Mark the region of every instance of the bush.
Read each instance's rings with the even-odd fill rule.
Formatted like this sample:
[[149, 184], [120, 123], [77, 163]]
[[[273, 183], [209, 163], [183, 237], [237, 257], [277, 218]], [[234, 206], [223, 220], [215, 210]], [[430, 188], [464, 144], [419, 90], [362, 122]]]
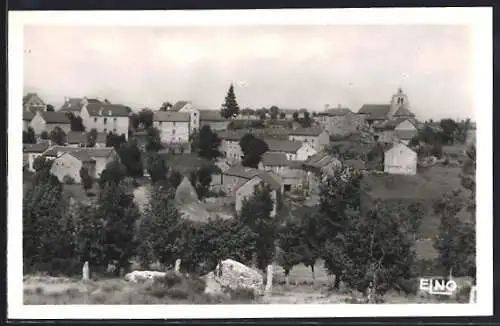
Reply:
[[79, 260], [75, 259], [65, 259], [55, 258], [49, 262], [39, 262], [35, 263], [30, 266], [25, 266], [25, 273], [46, 272], [48, 275], [56, 277], [57, 276], [66, 276], [70, 277], [75, 276], [81, 276], [83, 264]]
[[65, 175], [63, 178], [63, 183], [67, 185], [71, 185], [75, 184], [75, 179], [69, 175]]
[[229, 293], [232, 300], [245, 301], [250, 301], [255, 300], [255, 293], [253, 289], [243, 288], [236, 288], [238, 289], [233, 289], [229, 290]]
[[167, 272], [165, 276], [157, 279], [154, 281], [169, 288], [173, 287], [174, 286], [183, 282], [183, 278], [176, 273], [174, 272]]

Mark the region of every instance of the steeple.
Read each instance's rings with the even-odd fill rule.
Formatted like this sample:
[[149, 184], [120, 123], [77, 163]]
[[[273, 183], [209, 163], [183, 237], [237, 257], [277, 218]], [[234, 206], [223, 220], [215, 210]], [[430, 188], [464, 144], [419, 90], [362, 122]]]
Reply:
[[391, 102], [391, 106], [389, 114], [389, 115], [390, 120], [393, 116], [400, 108], [409, 109], [409, 103], [407, 95], [404, 93], [401, 87], [398, 87], [397, 91], [392, 97]]

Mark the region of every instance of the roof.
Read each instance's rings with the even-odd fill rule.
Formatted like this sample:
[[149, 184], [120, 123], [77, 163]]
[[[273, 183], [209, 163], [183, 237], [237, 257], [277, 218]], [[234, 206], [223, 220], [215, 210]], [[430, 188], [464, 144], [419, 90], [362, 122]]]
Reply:
[[70, 131], [72, 132], [68, 132], [66, 139], [68, 144], [76, 144], [85, 143], [87, 139], [87, 134], [84, 132], [80, 132]]
[[281, 183], [278, 179], [278, 178], [273, 177], [272, 175], [264, 171], [262, 171], [257, 175], [253, 178], [259, 178], [269, 185], [273, 190], [281, 190]]
[[31, 110], [23, 110], [23, 121], [31, 121], [35, 115]]
[[284, 166], [288, 165], [288, 161], [285, 153], [269, 152], [267, 152], [262, 155], [262, 164], [265, 166]]
[[[278, 177], [274, 177], [268, 172], [252, 168], [246, 167], [240, 165], [236, 165], [231, 167], [227, 170], [222, 173], [225, 175], [234, 176], [249, 180], [253, 179], [254, 177], [258, 177], [271, 186], [274, 190], [281, 189], [281, 185], [279, 181], [278, 182]], [[247, 182], [242, 182], [239, 186], [244, 184]], [[239, 188], [238, 186], [235, 188]]]
[[323, 152], [322, 152], [314, 154], [311, 157], [301, 164], [312, 167], [317, 168], [322, 168], [332, 163], [337, 163], [340, 161], [334, 157]]
[[267, 144], [270, 152], [278, 152], [291, 153], [295, 153], [302, 147], [303, 143], [298, 141], [285, 140], [277, 139], [266, 139], [264, 140]]
[[43, 153], [44, 156], [50, 156], [54, 157], [58, 155], [58, 153], [75, 152], [83, 152], [87, 153], [89, 157], [96, 158], [101, 157], [105, 158], [111, 155], [115, 151], [113, 147], [95, 148], [77, 148], [65, 146], [53, 146]]
[[391, 150], [397, 146], [402, 147], [409, 150], [410, 151], [414, 152], [411, 148], [400, 142], [395, 142], [397, 143], [387, 144], [386, 148], [385, 146], [384, 148], [384, 152]]
[[396, 117], [403, 116], [408, 116], [413, 117], [415, 116], [412, 112], [407, 109], [403, 107], [401, 107], [392, 115]]
[[88, 103], [87, 108], [87, 112], [88, 110], [90, 116], [107, 116], [124, 117], [128, 117], [131, 110], [130, 108], [124, 105], [119, 104], [99, 103]]
[[62, 112], [42, 111], [40, 111], [40, 114], [43, 119], [48, 123], [57, 123], [70, 124], [70, 120], [66, 114]]
[[175, 103], [172, 107], [171, 111], [177, 112], [181, 110], [183, 107], [189, 103], [189, 101], [179, 101]]
[[418, 132], [417, 130], [395, 130], [395, 133], [398, 138], [404, 140], [410, 140], [416, 136], [417, 136]]
[[37, 93], [27, 93], [27, 94], [23, 96], [23, 105], [27, 104], [32, 98], [37, 97], [41, 100]]
[[352, 160], [347, 160], [343, 162], [346, 165], [355, 169], [357, 169], [361, 170], [365, 169], [365, 162], [359, 159], [350, 159]]
[[290, 131], [289, 130], [289, 135], [302, 136], [316, 136], [320, 135], [323, 131], [324, 130], [318, 127], [311, 127], [309, 128], [298, 128], [294, 130]]
[[46, 151], [49, 146], [49, 142], [39, 142], [41, 143], [33, 144], [23, 144], [23, 152], [26, 153], [42, 153], [45, 151]]
[[359, 109], [358, 114], [366, 114], [371, 119], [386, 119], [392, 105], [388, 104], [365, 104]]
[[67, 99], [66, 99], [64, 104], [63, 104], [59, 110], [59, 111], [64, 112], [80, 112], [83, 106], [83, 99], [81, 98], [69, 98]]
[[209, 121], [213, 122], [222, 121], [228, 121], [222, 117], [220, 113], [220, 111], [214, 110], [200, 110], [200, 120], [203, 121]]
[[398, 125], [406, 121], [408, 121], [412, 124], [413, 124], [415, 128], [419, 128], [420, 124], [416, 119], [412, 118], [398, 117], [400, 118], [397, 118], [385, 121], [377, 121], [378, 123], [373, 126], [375, 129], [384, 130], [391, 130], [395, 129]]
[[155, 111], [153, 115], [153, 121], [164, 122], [189, 122], [190, 117], [189, 113], [182, 112], [164, 111]]
[[91, 157], [90, 157], [88, 153], [83, 151], [73, 151], [71, 152], [67, 152], [68, 155], [70, 155], [83, 162], [95, 162], [95, 160]]
[[353, 112], [348, 108], [329, 108], [331, 109], [327, 109], [322, 112], [318, 112], [317, 115], [320, 116], [343, 116]]

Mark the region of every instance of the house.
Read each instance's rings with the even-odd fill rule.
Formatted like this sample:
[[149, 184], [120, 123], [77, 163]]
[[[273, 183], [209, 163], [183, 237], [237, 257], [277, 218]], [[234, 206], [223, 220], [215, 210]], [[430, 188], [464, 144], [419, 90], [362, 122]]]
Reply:
[[415, 116], [409, 109], [409, 103], [407, 95], [399, 88], [396, 94], [393, 95], [390, 104], [365, 104], [359, 109], [358, 114], [361, 115], [370, 126], [377, 122], [390, 120], [398, 118], [414, 118]]
[[86, 147], [87, 141], [87, 133], [83, 132], [77, 132], [71, 131], [66, 135], [66, 140], [67, 146], [72, 147], [78, 148], [79, 147]]
[[224, 171], [221, 171], [223, 180], [222, 181], [225, 193], [234, 193], [239, 185], [245, 180], [249, 180], [255, 176], [261, 174], [266, 174], [271, 176], [281, 184], [281, 193], [284, 189], [282, 181], [280, 177], [271, 172], [247, 167], [243, 167], [240, 163], [232, 166], [230, 168]]
[[326, 131], [321, 128], [317, 127], [313, 127], [309, 128], [299, 128], [289, 131], [289, 140], [293, 141], [297, 141], [311, 144], [316, 151], [316, 152], [320, 152], [324, 150], [325, 146], [326, 146], [330, 143], [329, 135]]
[[416, 175], [417, 171], [417, 153], [402, 143], [395, 143], [391, 148], [385, 151], [384, 156], [384, 172], [391, 174]]
[[348, 135], [356, 132], [363, 127], [365, 122], [363, 117], [353, 112], [348, 108], [344, 108], [340, 105], [336, 108], [330, 108], [327, 106], [323, 112], [317, 112], [315, 119], [323, 129], [327, 131], [330, 135], [339, 136]]
[[200, 127], [200, 110], [194, 107], [192, 103], [189, 101], [177, 101], [172, 107], [169, 111], [178, 112], [188, 113], [190, 117], [189, 122], [189, 130], [190, 134], [194, 133], [197, 129], [198, 131]]
[[282, 196], [281, 187], [280, 182], [276, 180], [270, 175], [264, 172], [253, 177], [249, 180], [245, 180], [237, 186], [235, 193], [235, 208], [237, 213], [241, 213], [243, 206], [245, 201], [251, 198], [254, 194], [256, 187], [263, 186], [269, 186], [271, 193], [271, 198], [273, 202], [273, 207], [270, 216], [275, 217], [281, 206]]
[[96, 129], [97, 131], [106, 133], [111, 132], [118, 135], [125, 135], [125, 138], [128, 139], [129, 123], [129, 117], [131, 110], [129, 107], [119, 104], [113, 104], [105, 102], [92, 102], [86, 101], [80, 111], [80, 115], [87, 130]]
[[27, 131], [26, 130], [30, 127], [30, 124], [32, 120], [35, 115], [29, 108], [25, 108], [24, 110], [23, 108], [23, 130]]
[[391, 143], [399, 141], [407, 145], [413, 137], [415, 137], [418, 133], [419, 128], [420, 124], [416, 119], [412, 118], [397, 118], [385, 121], [377, 123], [373, 125], [373, 129], [377, 138], [379, 142], [387, 143]]
[[60, 156], [64, 153], [75, 152], [83, 152], [95, 161], [95, 167], [93, 177], [98, 178], [106, 167], [107, 164], [115, 160], [119, 160], [119, 156], [113, 147], [95, 148], [77, 148], [65, 146], [52, 146], [43, 153], [43, 156], [54, 160]]
[[322, 179], [325, 175], [332, 174], [342, 163], [336, 158], [324, 152], [320, 152], [312, 156], [307, 160], [301, 163], [304, 170], [304, 183], [303, 187], [307, 195], [319, 194], [319, 186]]
[[306, 142], [294, 141], [290, 140], [270, 139], [263, 139], [267, 144], [269, 148], [269, 152], [281, 153], [285, 153], [287, 160], [298, 161], [305, 161], [311, 156], [317, 153], [312, 144]]
[[23, 165], [29, 170], [34, 172], [34, 168], [33, 164], [35, 159], [40, 156], [47, 150], [49, 146], [49, 142], [40, 142], [36, 144], [23, 144]]
[[55, 128], [57, 127], [61, 128], [67, 135], [71, 131], [71, 127], [69, 118], [66, 114], [61, 112], [43, 111], [38, 111], [33, 118], [30, 123], [30, 127], [34, 129], [36, 135], [40, 135], [41, 133], [45, 131], [49, 133]]
[[64, 182], [66, 178], [71, 178], [76, 183], [81, 183], [80, 171], [82, 167], [86, 167], [89, 172], [89, 176], [95, 176], [96, 162], [93, 158], [89, 156], [87, 152], [83, 151], [70, 151], [66, 152], [60, 152], [58, 156], [53, 160], [50, 172], [57, 177], [60, 182]]
[[35, 113], [38, 111], [45, 111], [46, 109], [46, 105], [43, 100], [39, 97], [37, 93], [27, 93], [23, 98], [23, 110], [29, 110], [33, 113]]
[[162, 142], [167, 143], [184, 143], [189, 142], [190, 128], [190, 113], [185, 112], [165, 111], [155, 111], [153, 115], [153, 126], [159, 130], [160, 134], [160, 138]]
[[272, 173], [279, 176], [283, 181], [284, 193], [292, 190], [298, 190], [302, 189], [303, 184], [303, 180], [305, 176], [305, 172], [302, 168], [301, 162], [288, 160], [285, 153], [267, 152], [263, 154], [261, 162], [259, 165], [259, 168]]
[[96, 137], [95, 148], [102, 148], [106, 147], [107, 134], [103, 132], [98, 132]]
[[225, 158], [227, 162], [232, 163], [240, 162], [241, 158], [243, 155], [241, 148], [239, 144], [240, 139], [244, 136], [244, 133], [238, 130], [239, 131], [221, 131], [217, 133], [221, 140], [220, 151]]
[[58, 111], [61, 112], [70, 113], [77, 117], [80, 116], [83, 108], [90, 106], [92, 111], [92, 107], [99, 107], [104, 104], [110, 104], [95, 98], [89, 98], [85, 97], [81, 98], [73, 98], [65, 97], [63, 104]]
[[223, 118], [218, 110], [200, 110], [200, 128], [204, 125], [209, 125], [213, 131], [218, 131], [227, 130], [229, 124], [231, 120]]

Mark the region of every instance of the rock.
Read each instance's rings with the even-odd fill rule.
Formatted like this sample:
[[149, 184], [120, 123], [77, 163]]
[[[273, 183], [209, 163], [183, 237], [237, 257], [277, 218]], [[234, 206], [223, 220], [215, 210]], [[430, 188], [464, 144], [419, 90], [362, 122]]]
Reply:
[[268, 265], [267, 268], [267, 280], [266, 284], [265, 289], [266, 292], [269, 293], [272, 291], [273, 273], [273, 265]]
[[175, 269], [174, 269], [176, 273], [180, 272], [181, 259], [176, 259], [175, 264]]
[[82, 271], [82, 281], [88, 281], [89, 279], [89, 266], [88, 261], [86, 261], [83, 266]]
[[196, 191], [187, 177], [184, 177], [184, 178], [177, 188], [176, 190], [175, 199], [177, 203], [181, 205], [188, 204], [196, 202], [200, 202], [199, 201]]
[[164, 277], [166, 274], [165, 272], [153, 271], [134, 271], [130, 273], [129, 273], [124, 276], [124, 280], [128, 282], [135, 283], [140, 283], [148, 281], [153, 280], [156, 278]]
[[221, 262], [217, 267], [217, 269], [213, 277], [214, 281], [218, 283], [223, 288], [236, 289], [241, 288], [252, 289], [256, 295], [264, 295], [264, 286], [263, 277], [260, 272], [234, 260], [228, 259]]
[[204, 293], [213, 295], [217, 295], [223, 293], [223, 291], [221, 285], [215, 280], [215, 276], [214, 272], [211, 272], [204, 277], [206, 283], [206, 287], [204, 291]]

